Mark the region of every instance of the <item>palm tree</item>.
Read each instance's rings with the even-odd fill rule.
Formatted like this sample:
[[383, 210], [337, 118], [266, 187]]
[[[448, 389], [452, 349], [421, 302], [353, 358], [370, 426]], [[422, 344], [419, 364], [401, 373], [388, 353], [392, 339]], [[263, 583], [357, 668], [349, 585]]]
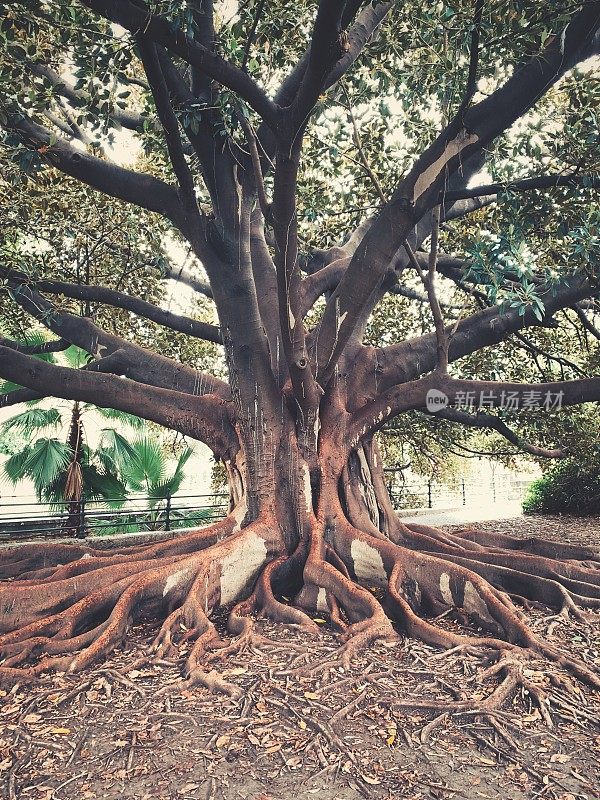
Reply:
[[168, 459], [164, 449], [157, 440], [146, 435], [137, 439], [132, 445], [136, 456], [129, 461], [126, 471], [127, 485], [134, 491], [143, 492], [147, 497], [151, 513], [150, 522], [155, 529], [161, 513], [170, 507], [170, 498], [178, 492], [185, 477], [185, 467], [193, 452], [192, 448], [186, 447], [179, 456], [173, 470], [168, 474]]
[[[157, 509], [154, 515], [158, 519], [159, 504], [178, 491], [185, 476], [184, 468], [193, 451], [188, 447], [181, 453], [171, 474], [167, 475], [168, 459], [160, 441], [146, 432], [146, 423], [136, 416], [119, 411], [97, 407], [88, 403], [61, 403], [51, 408], [42, 408], [39, 401], [29, 401], [26, 410], [5, 421], [0, 427], [0, 441], [5, 442], [4, 450], [10, 453], [3, 467], [4, 476], [14, 485], [28, 478], [32, 482], [37, 498], [56, 509], [67, 511], [66, 533], [82, 531], [82, 501], [96, 501], [113, 508], [121, 507], [131, 493], [142, 491], [148, 496], [150, 510]], [[112, 423], [101, 428], [95, 448], [86, 442], [85, 418], [94, 417]], [[62, 355], [75, 368], [87, 363], [89, 355], [77, 347], [69, 347]], [[35, 332], [26, 336], [26, 344], [41, 344], [45, 340]], [[123, 432], [124, 428], [136, 432], [138, 437], [132, 442]], [[47, 353], [37, 357], [52, 361], [56, 358]], [[2, 385], [3, 392], [17, 387]], [[57, 435], [66, 428], [66, 436]]]

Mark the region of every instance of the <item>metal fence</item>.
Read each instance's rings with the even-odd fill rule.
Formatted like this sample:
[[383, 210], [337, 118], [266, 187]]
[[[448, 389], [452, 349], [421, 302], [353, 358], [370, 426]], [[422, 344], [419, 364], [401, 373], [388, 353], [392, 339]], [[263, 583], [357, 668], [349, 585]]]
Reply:
[[[21, 497], [0, 497], [0, 541], [15, 541], [39, 537], [79, 537], [138, 532], [157, 532], [206, 525], [224, 517], [228, 508], [228, 494], [195, 495], [183, 494], [158, 498], [141, 495], [132, 495], [125, 501], [85, 500], [52, 506], [38, 501]], [[459, 478], [445, 482], [430, 480], [391, 481], [388, 487], [395, 509], [428, 509], [469, 507], [502, 503], [516, 503], [522, 500], [529, 481], [504, 475], [498, 479], [478, 480]]]
[[16, 503], [5, 497], [0, 500], [0, 541], [26, 539], [37, 537], [81, 537], [136, 532], [154, 532], [206, 525], [225, 516], [228, 506], [228, 496], [223, 494], [201, 495], [180, 495], [158, 498], [140, 495], [131, 495], [126, 501], [96, 500], [84, 500], [51, 505], [19, 497]]
[[427, 508], [431, 509], [469, 507], [501, 503], [505, 504], [521, 502], [530, 483], [530, 479], [521, 479], [503, 473], [501, 476], [483, 480], [460, 477], [444, 482], [432, 480], [410, 480], [403, 482], [389, 482], [388, 489], [394, 506], [397, 510]]

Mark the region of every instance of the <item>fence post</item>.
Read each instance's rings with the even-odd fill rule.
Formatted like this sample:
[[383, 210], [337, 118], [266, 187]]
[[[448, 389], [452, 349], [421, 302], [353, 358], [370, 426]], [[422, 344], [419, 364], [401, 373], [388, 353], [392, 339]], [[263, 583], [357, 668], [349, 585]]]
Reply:
[[165, 521], [165, 530], [170, 531], [170, 525], [171, 503], [171, 495], [169, 492], [166, 497]]
[[78, 523], [77, 538], [85, 538], [85, 499], [82, 497], [78, 502]]
[[465, 506], [466, 504], [466, 490], [464, 476], [461, 479], [462, 502], [462, 505]]
[[428, 480], [428, 506], [431, 510], [432, 506], [432, 484], [431, 480]]

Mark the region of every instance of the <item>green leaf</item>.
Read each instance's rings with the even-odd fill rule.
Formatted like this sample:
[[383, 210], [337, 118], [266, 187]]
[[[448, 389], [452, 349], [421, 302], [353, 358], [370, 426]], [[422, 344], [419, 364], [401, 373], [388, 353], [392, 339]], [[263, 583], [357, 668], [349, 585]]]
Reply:
[[58, 477], [59, 473], [66, 469], [72, 457], [72, 452], [69, 446], [55, 438], [45, 438], [37, 441], [23, 464], [23, 477], [28, 476], [34, 484], [37, 494], [41, 496], [45, 487], [50, 484]]
[[143, 419], [132, 414], [114, 409], [97, 407], [92, 404], [86, 404], [86, 407], [92, 409], [107, 419], [114, 420], [121, 424], [127, 425], [132, 428], [138, 430], [143, 429], [146, 423]]
[[18, 431], [28, 436], [30, 436], [44, 428], [55, 428], [60, 425], [61, 420], [61, 416], [58, 410], [52, 409], [33, 408], [14, 416], [4, 422], [0, 429], [5, 432], [14, 431]]
[[144, 437], [134, 442], [133, 447], [135, 458], [125, 466], [124, 473], [130, 486], [137, 491], [145, 490], [151, 485], [159, 483], [163, 480], [166, 466], [164, 452], [158, 442], [148, 437]]

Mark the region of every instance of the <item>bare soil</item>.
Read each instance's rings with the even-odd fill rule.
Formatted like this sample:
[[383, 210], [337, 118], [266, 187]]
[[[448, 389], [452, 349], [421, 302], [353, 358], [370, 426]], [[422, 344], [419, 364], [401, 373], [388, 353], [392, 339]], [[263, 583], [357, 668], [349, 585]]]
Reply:
[[[157, 696], [158, 690], [179, 677], [179, 665], [139, 663], [156, 627], [142, 622], [135, 626], [126, 646], [101, 665], [77, 676], [49, 675], [35, 685], [21, 685], [0, 694], [0, 784], [7, 799], [56, 800], [123, 797], [141, 800], [284, 800], [378, 798], [478, 798], [576, 800], [600, 798], [600, 695], [575, 684], [571, 696], [550, 686], [545, 662], [529, 663], [527, 677], [546, 690], [553, 727], [549, 727], [523, 690], [495, 717], [453, 711], [452, 701], [484, 698], [497, 682], [481, 678], [482, 664], [474, 657], [444, 653], [409, 639], [369, 647], [347, 672], [337, 666], [316, 674], [303, 674], [312, 663], [327, 661], [338, 645], [324, 620], [316, 619], [323, 626], [320, 638], [267, 622], [261, 623], [261, 632], [272, 639], [272, 645], [228, 658], [217, 666], [225, 677], [245, 689], [241, 701], [213, 694], [202, 688]], [[600, 539], [600, 519], [528, 517], [478, 524], [478, 528], [598, 546]], [[589, 664], [600, 660], [600, 626], [556, 619], [541, 608], [527, 611], [534, 628]], [[446, 715], [410, 710], [409, 703], [431, 700], [448, 702]], [[455, 626], [450, 613], [439, 624]]]

